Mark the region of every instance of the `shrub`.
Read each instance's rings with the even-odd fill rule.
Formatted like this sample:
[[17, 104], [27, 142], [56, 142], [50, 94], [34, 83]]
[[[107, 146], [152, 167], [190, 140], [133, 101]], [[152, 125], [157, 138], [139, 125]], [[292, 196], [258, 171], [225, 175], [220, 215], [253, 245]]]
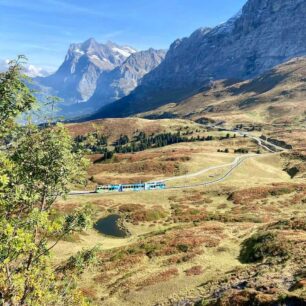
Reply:
[[306, 220], [301, 218], [295, 217], [288, 220], [281, 220], [272, 224], [267, 227], [270, 229], [278, 229], [291, 230], [289, 229], [295, 230], [299, 230], [306, 231]]
[[203, 270], [202, 266], [198, 265], [200, 266], [194, 266], [187, 270], [185, 272], [187, 276], [199, 275], [203, 274]]
[[179, 244], [178, 246], [177, 244], [177, 249], [180, 251], [185, 253], [188, 252], [189, 247], [187, 246], [189, 245], [183, 244]]
[[288, 250], [288, 245], [286, 241], [282, 241], [276, 233], [271, 231], [264, 231], [255, 234], [249, 238], [245, 240], [242, 244], [242, 248], [240, 254], [240, 258], [241, 262], [247, 263], [251, 263], [268, 260], [269, 259], [278, 259], [285, 260], [289, 257]]
[[139, 285], [141, 287], [149, 286], [163, 282], [167, 281], [174, 277], [179, 275], [178, 269], [176, 268], [170, 268], [170, 269], [154, 274], [150, 276], [146, 279], [140, 282]]
[[124, 204], [119, 207], [119, 212], [124, 213], [125, 213], [127, 217], [127, 221], [129, 221], [133, 223], [133, 224], [137, 224], [139, 222], [153, 222], [167, 217], [167, 212], [160, 206], [156, 205], [154, 206], [150, 209], [145, 209], [143, 205], [135, 204]]

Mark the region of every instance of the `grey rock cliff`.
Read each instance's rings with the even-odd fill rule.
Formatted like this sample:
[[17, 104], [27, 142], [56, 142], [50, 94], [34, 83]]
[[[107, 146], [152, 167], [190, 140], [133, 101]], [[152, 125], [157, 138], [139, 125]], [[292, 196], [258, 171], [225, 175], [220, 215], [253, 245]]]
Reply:
[[97, 82], [97, 87], [95, 92], [89, 102], [101, 106], [117, 100], [127, 95], [139, 85], [143, 77], [148, 73], [153, 70], [163, 61], [167, 51], [161, 50], [156, 50], [152, 49], [133, 53], [123, 64], [108, 72], [102, 74]]
[[208, 79], [239, 78], [245, 79], [258, 75], [279, 64], [291, 58], [306, 54], [306, 0], [249, 0], [240, 13], [225, 23], [213, 29], [199, 29], [189, 37], [173, 44], [164, 62], [158, 69], [147, 76], [144, 80], [144, 84], [156, 84], [167, 87], [168, 85], [179, 87], [188, 85], [199, 86]]
[[73, 44], [70, 47], [63, 63], [55, 73], [45, 78], [36, 78], [35, 81], [41, 86], [47, 88], [50, 93], [63, 99], [63, 103], [66, 105], [87, 101], [93, 94], [96, 89], [97, 81], [102, 73], [112, 70], [120, 65], [132, 54], [137, 51], [129, 47], [125, 46], [119, 46], [111, 42], [104, 44], [100, 44], [92, 38], [83, 43]]
[[177, 40], [172, 44], [163, 62], [155, 69], [144, 77], [140, 86], [129, 95], [120, 101], [120, 108], [114, 103], [103, 108], [93, 117], [95, 118], [114, 116], [121, 117], [152, 109], [161, 105], [174, 101], [179, 101], [195, 93], [212, 80], [229, 79], [248, 79], [259, 75], [273, 67], [294, 57], [306, 55], [306, 0], [249, 0], [238, 14], [225, 23], [211, 29], [206, 28], [197, 30], [188, 38]]

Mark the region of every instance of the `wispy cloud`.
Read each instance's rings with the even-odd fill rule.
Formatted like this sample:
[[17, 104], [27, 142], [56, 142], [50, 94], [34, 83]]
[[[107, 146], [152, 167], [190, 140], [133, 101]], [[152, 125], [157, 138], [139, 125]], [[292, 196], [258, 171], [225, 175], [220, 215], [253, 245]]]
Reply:
[[62, 10], [65, 10], [71, 13], [80, 13], [86, 15], [93, 15], [103, 17], [107, 17], [109, 16], [109, 12], [106, 14], [97, 9], [93, 10], [93, 9], [88, 8], [88, 6], [84, 6], [73, 4], [70, 2], [55, 0], [42, 0], [45, 4], [50, 5], [55, 8]]
[[66, 1], [52, 0], [45, 0], [29, 1], [13, 0], [15, 1], [9, 0], [0, 0], [0, 6], [13, 8], [17, 8], [30, 11], [51, 12], [49, 11], [58, 12], [64, 14], [76, 14], [76, 13], [80, 14], [96, 16], [101, 17], [105, 17], [109, 18], [110, 16], [109, 11], [107, 14], [100, 10], [94, 9], [89, 8], [88, 6], [78, 5]]
[[121, 30], [117, 30], [119, 31], [115, 31], [107, 33], [101, 35], [101, 38], [104, 40], [114, 38], [120, 36], [126, 32], [127, 31]]

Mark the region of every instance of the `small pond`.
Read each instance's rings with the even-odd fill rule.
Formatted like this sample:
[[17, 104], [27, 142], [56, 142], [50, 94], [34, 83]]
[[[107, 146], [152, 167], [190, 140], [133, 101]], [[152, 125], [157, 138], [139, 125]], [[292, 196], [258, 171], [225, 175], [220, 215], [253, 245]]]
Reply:
[[110, 236], [122, 238], [127, 238], [128, 234], [125, 230], [119, 227], [117, 222], [120, 218], [120, 216], [115, 214], [114, 215], [110, 215], [97, 221], [94, 226], [95, 229], [102, 234]]

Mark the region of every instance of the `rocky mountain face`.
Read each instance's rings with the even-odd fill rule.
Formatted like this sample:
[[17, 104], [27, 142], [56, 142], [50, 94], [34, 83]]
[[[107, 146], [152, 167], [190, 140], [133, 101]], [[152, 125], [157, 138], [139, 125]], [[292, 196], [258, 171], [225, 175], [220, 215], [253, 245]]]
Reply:
[[89, 101], [91, 103], [101, 106], [117, 100], [127, 95], [138, 86], [142, 78], [148, 73], [154, 69], [164, 60], [166, 53], [164, 50], [155, 50], [151, 48], [151, 49], [144, 51], [136, 52], [126, 59], [124, 63], [116, 68], [101, 75], [97, 82], [96, 91]]
[[306, 108], [306, 57], [295, 58], [274, 68], [255, 78], [238, 82], [226, 80], [222, 80], [211, 82], [197, 94], [185, 100], [178, 103], [170, 103], [146, 113], [139, 114], [139, 116], [150, 119], [167, 118], [179, 118], [190, 119], [194, 121], [215, 122], [225, 121], [233, 123], [246, 122], [251, 124], [256, 123], [260, 124], [265, 123], [278, 125], [283, 124], [287, 125], [291, 122], [295, 122], [296, 124], [305, 122]]
[[110, 71], [119, 66], [132, 54], [136, 52], [134, 49], [126, 46], [120, 46], [111, 42], [104, 44], [100, 44], [92, 38], [83, 43], [73, 44], [70, 47], [63, 63], [55, 73], [45, 78], [36, 78], [35, 81], [41, 86], [48, 90], [48, 92], [63, 99], [63, 103], [66, 105], [83, 102], [87, 101], [93, 94], [96, 88], [97, 81], [104, 72]]
[[188, 38], [177, 40], [172, 44], [163, 62], [155, 69], [144, 77], [139, 87], [128, 96], [122, 99], [119, 107], [118, 103], [113, 103], [104, 107], [92, 118], [111, 117], [121, 117], [153, 109], [166, 103], [183, 100], [197, 92], [211, 81], [226, 79], [237, 79], [241, 80], [255, 77], [277, 65], [295, 57], [306, 55], [306, 0], [249, 0], [238, 14], [225, 23], [211, 29], [205, 28], [197, 30]]

